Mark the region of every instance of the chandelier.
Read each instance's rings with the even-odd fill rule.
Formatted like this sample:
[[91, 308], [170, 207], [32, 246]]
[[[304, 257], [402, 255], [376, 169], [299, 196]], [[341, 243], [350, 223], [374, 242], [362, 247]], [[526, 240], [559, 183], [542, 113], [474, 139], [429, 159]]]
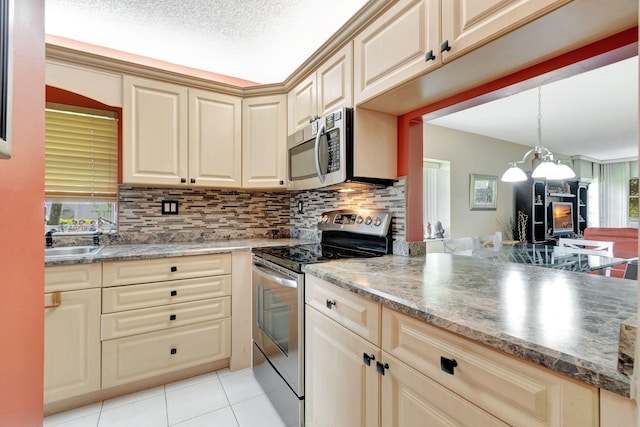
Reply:
[[574, 171], [567, 165], [558, 160], [554, 160], [552, 152], [541, 145], [541, 138], [542, 130], [541, 123], [542, 119], [541, 104], [541, 88], [538, 86], [538, 105], [537, 128], [537, 142], [536, 146], [526, 152], [520, 161], [509, 162], [510, 167], [504, 173], [500, 180], [504, 182], [518, 182], [528, 180], [526, 173], [516, 164], [521, 164], [525, 162], [528, 156], [533, 154], [532, 163], [533, 171], [531, 175], [532, 178], [540, 178], [550, 180], [560, 180], [572, 178], [576, 176]]

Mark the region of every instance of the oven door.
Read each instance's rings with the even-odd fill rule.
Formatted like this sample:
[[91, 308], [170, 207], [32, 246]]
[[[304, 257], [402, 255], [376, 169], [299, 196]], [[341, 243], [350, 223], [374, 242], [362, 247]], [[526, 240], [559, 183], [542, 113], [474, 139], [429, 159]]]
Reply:
[[291, 388], [301, 398], [304, 394], [304, 342], [303, 338], [304, 326], [304, 275], [291, 272], [281, 268], [271, 266], [269, 262], [254, 257], [252, 273], [254, 317], [253, 330], [253, 340], [265, 356]]

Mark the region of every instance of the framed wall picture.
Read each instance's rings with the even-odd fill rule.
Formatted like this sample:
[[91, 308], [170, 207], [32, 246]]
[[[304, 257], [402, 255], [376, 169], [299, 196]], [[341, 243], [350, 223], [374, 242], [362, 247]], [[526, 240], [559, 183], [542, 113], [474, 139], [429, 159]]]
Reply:
[[497, 186], [498, 180], [497, 176], [474, 174], [470, 174], [470, 210], [497, 210], [497, 204], [498, 188]]
[[0, 0], [0, 158], [7, 159], [11, 157], [11, 128], [12, 106], [12, 75], [13, 71], [12, 30], [11, 26], [13, 21], [12, 17], [13, 9], [13, 0]]

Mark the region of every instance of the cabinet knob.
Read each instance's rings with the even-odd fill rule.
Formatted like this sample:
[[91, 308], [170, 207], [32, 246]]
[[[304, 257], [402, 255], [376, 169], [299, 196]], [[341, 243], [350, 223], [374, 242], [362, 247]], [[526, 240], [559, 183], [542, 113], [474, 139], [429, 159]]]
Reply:
[[445, 41], [441, 43], [440, 48], [440, 52], [442, 53], [446, 51], [450, 51], [451, 49], [450, 45], [448, 40], [445, 40]]
[[173, 272], [177, 272], [177, 266], [171, 266], [170, 271]]
[[454, 359], [450, 359], [443, 357], [441, 357], [441, 370], [451, 375], [454, 375], [454, 368], [458, 365], [456, 360]]
[[175, 314], [171, 314], [170, 317], [170, 319], [168, 320], [172, 321], [176, 320], [176, 316]]
[[175, 348], [171, 348], [170, 353], [171, 355], [175, 355], [177, 353], [177, 349]]
[[336, 306], [336, 302], [335, 301], [331, 299], [327, 299], [326, 302], [326, 307], [331, 310], [334, 307], [332, 306]]
[[385, 371], [389, 369], [389, 367], [388, 363], [384, 363], [376, 362], [376, 369], [379, 375], [385, 375]]
[[375, 360], [375, 356], [376, 355], [372, 354], [363, 353], [363, 362], [368, 366], [372, 365], [371, 364], [371, 361], [373, 361]]
[[196, 183], [196, 179], [195, 178], [191, 178], [190, 181], [190, 183], [194, 184]]
[[279, 183], [279, 185], [284, 185], [284, 181], [282, 180], [280, 180]]
[[433, 50], [429, 50], [425, 55], [425, 62], [427, 62], [431, 60], [435, 60], [436, 58], [436, 57], [433, 52]]
[[170, 293], [170, 296], [177, 296], [177, 292], [176, 290], [172, 290]]
[[186, 178], [181, 178], [180, 181], [182, 183], [186, 183], [187, 182]]

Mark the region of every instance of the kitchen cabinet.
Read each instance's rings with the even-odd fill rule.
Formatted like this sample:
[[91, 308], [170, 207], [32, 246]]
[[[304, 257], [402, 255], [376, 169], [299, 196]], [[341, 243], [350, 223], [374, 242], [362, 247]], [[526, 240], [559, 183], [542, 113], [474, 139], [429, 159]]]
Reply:
[[[414, 318], [353, 294], [346, 296], [348, 292], [313, 276], [306, 275], [306, 341], [305, 371], [307, 426], [319, 425], [322, 415], [331, 414], [332, 407], [339, 414], [348, 407], [351, 411], [332, 420], [335, 426], [400, 426], [405, 427], [429, 425], [520, 426], [550, 426], [565, 425], [598, 426], [598, 388], [554, 373], [548, 370], [465, 339]], [[354, 386], [353, 390], [336, 394], [335, 389]]]
[[229, 359], [231, 348], [231, 254], [227, 253], [105, 263], [103, 269], [103, 297], [101, 337], [102, 341], [102, 388], [121, 385], [204, 364]]
[[354, 38], [354, 96], [356, 105], [435, 69], [567, 3], [572, 0], [523, 0], [507, 2], [497, 2], [493, 0], [455, 0], [443, 2], [436, 0], [400, 0]]
[[320, 66], [317, 70], [290, 90], [287, 95], [288, 123], [288, 134], [291, 134], [309, 124], [312, 118], [325, 115], [340, 108], [353, 106], [353, 84], [352, 80], [353, 70], [353, 44], [350, 42], [334, 54]]
[[44, 404], [62, 400], [99, 390], [101, 385], [100, 372], [101, 361], [100, 350], [100, 306], [101, 266], [97, 264], [82, 264], [78, 265], [45, 267], [44, 322]]
[[124, 75], [123, 80], [123, 182], [128, 184], [205, 186], [216, 187], [239, 187], [241, 183], [241, 102], [239, 97], [188, 88], [184, 86]]
[[244, 188], [274, 188], [285, 189], [287, 180], [286, 149], [287, 130], [286, 123], [286, 95], [269, 95], [242, 99], [243, 112], [242, 117], [243, 158], [242, 169], [243, 175], [242, 184]]

